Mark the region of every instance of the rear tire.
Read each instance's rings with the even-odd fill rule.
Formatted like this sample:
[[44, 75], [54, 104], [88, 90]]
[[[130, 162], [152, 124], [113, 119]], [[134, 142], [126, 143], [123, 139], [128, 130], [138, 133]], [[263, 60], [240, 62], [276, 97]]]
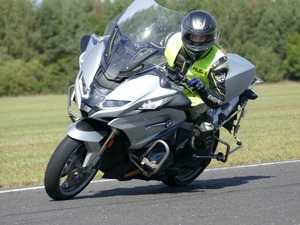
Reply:
[[[191, 167], [189, 166], [183, 166], [177, 174], [170, 174], [166, 180], [162, 180], [163, 183], [169, 186], [174, 187], [185, 186], [194, 181], [206, 168], [210, 163], [212, 159], [202, 159], [200, 160], [195, 160], [195, 164], [197, 164], [197, 161], [198, 161], [198, 166]], [[217, 148], [218, 142], [215, 138], [214, 140], [212, 150], [214, 154]], [[214, 134], [218, 137], [219, 137], [219, 130]], [[181, 159], [177, 160], [181, 162]], [[188, 159], [191, 160], [193, 159]]]
[[81, 170], [85, 157], [87, 153], [87, 150], [83, 142], [73, 139], [68, 136], [66, 136], [59, 145], [54, 152], [47, 166], [44, 179], [45, 190], [50, 197], [55, 200], [64, 200], [72, 198], [78, 194], [87, 186], [97, 173], [97, 171], [95, 168], [91, 173], [87, 173]]
[[206, 160], [199, 165], [198, 167], [193, 168], [185, 166], [186, 167], [181, 168], [178, 174], [174, 175], [173, 174], [168, 176], [169, 177], [165, 180], [162, 180], [163, 183], [169, 186], [174, 187], [185, 186], [194, 181], [205, 169], [210, 163], [211, 160], [209, 159], [210, 160]]

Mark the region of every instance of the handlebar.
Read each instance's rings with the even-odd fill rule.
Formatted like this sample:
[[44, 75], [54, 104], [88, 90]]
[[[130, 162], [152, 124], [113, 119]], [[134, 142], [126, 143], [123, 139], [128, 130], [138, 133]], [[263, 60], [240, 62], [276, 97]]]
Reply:
[[184, 87], [186, 89], [195, 96], [195, 94], [186, 83], [188, 83], [189, 80], [187, 79], [186, 75], [185, 75], [180, 72], [177, 73], [172, 76], [172, 74], [170, 73], [168, 73], [168, 78], [176, 84], [176, 85]]

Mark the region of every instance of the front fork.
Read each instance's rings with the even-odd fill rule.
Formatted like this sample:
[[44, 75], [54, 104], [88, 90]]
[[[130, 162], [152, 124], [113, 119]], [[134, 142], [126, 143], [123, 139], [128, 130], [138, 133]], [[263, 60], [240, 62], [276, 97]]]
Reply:
[[82, 166], [88, 172], [90, 172], [90, 170], [94, 169], [96, 165], [99, 161], [101, 157], [107, 148], [108, 148], [112, 145], [114, 141], [114, 137], [117, 135], [119, 135], [119, 133], [117, 129], [112, 129], [112, 130], [109, 136], [106, 140], [102, 147], [100, 146], [99, 142], [84, 142], [84, 143], [87, 148], [88, 152], [86, 157]]

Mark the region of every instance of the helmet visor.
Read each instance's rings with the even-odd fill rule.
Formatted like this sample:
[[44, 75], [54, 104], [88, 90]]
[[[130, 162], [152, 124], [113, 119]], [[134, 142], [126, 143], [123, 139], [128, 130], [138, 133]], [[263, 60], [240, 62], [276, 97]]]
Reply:
[[214, 42], [215, 36], [214, 34], [207, 35], [186, 33], [183, 37], [182, 39], [184, 44], [188, 50], [196, 52], [202, 51], [206, 51]]
[[190, 37], [190, 39], [192, 42], [201, 43], [205, 42], [207, 38], [205, 37], [207, 36], [203, 35], [191, 34]]

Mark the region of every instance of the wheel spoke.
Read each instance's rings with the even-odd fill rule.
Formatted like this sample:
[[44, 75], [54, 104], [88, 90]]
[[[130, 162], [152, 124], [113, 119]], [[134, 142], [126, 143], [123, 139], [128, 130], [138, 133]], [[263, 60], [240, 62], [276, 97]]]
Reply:
[[64, 189], [68, 189], [69, 187], [69, 185], [66, 179], [61, 185], [61, 188]]
[[73, 139], [67, 136], [60, 144], [56, 149], [51, 158], [48, 164], [45, 175], [45, 188], [48, 195], [52, 198], [56, 200], [60, 200], [69, 199], [75, 196], [81, 192], [90, 182], [93, 178], [97, 172], [97, 169], [92, 169], [90, 173], [86, 173], [82, 168], [87, 152], [87, 150], [83, 142]]
[[82, 164], [83, 164], [86, 152], [86, 149], [78, 147], [75, 151], [74, 151], [68, 159], [62, 171], [61, 176], [62, 179], [60, 180], [62, 181], [60, 185], [61, 189], [65, 192], [73, 192], [74, 190], [75, 189], [80, 188], [81, 185], [88, 179], [90, 174], [87, 174], [82, 171], [81, 172]]

